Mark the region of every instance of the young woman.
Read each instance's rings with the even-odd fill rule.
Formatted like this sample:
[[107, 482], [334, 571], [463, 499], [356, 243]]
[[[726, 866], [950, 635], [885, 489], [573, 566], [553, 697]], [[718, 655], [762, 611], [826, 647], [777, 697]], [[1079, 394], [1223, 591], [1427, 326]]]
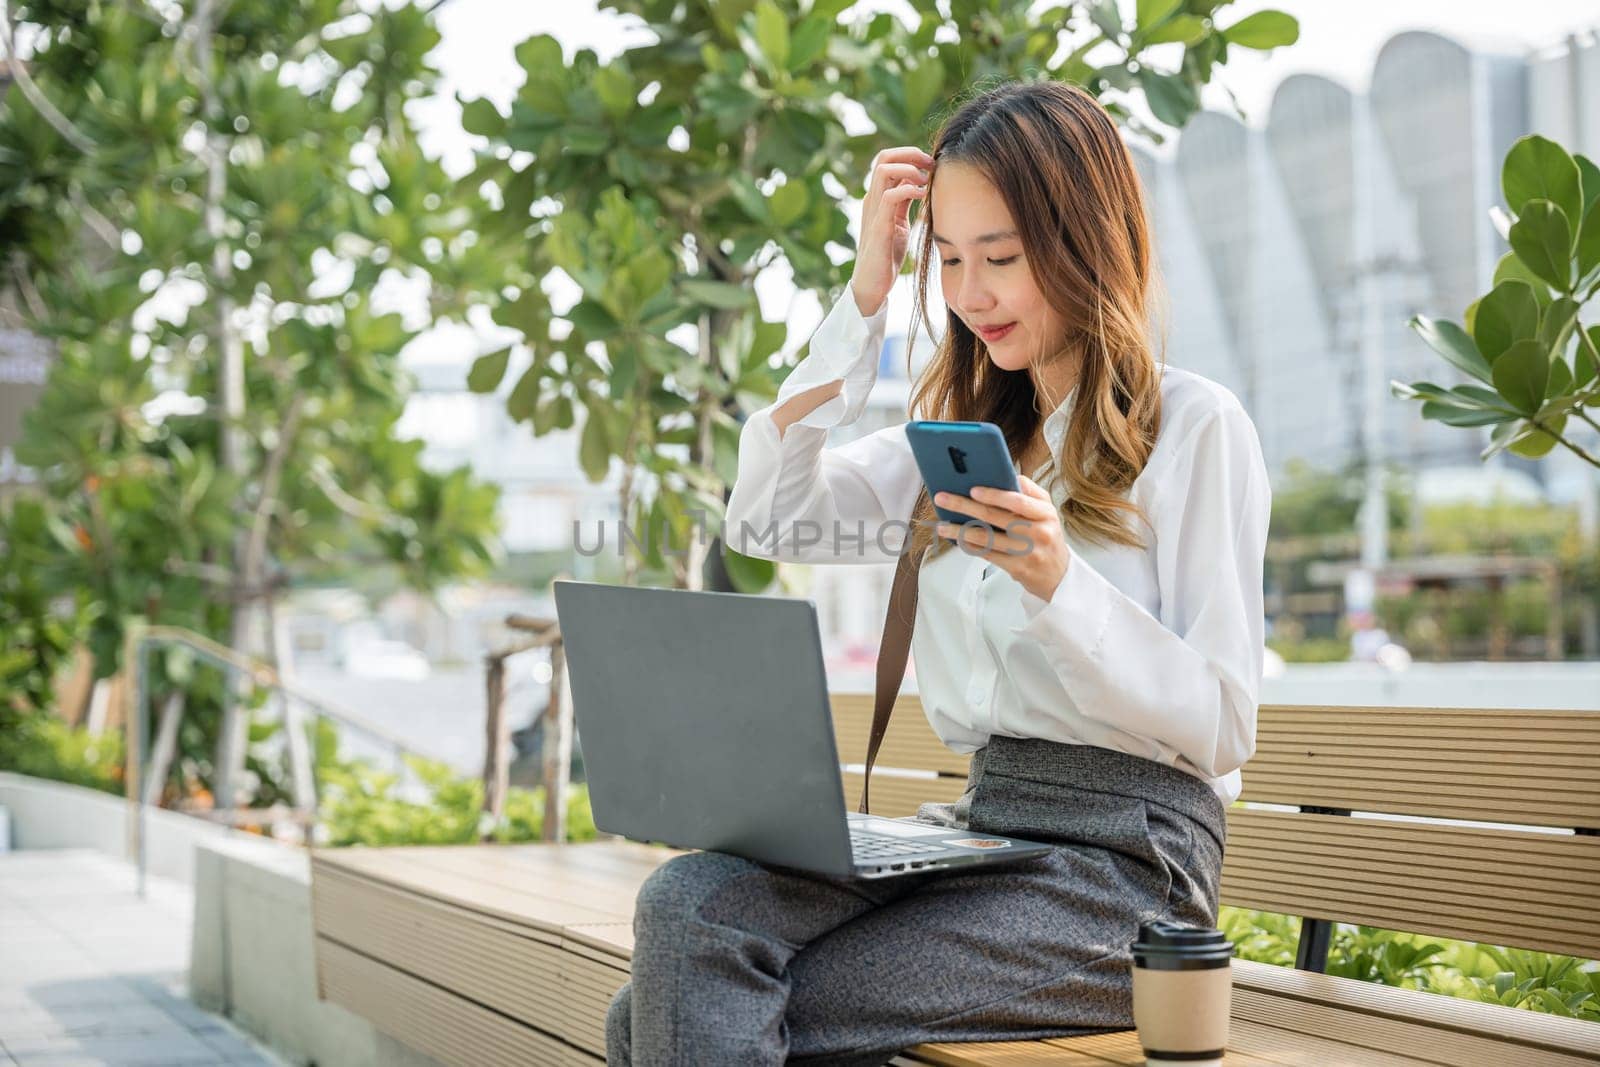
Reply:
[[[913, 642], [921, 701], [932, 726], [954, 751], [974, 754], [967, 792], [955, 805], [923, 805], [924, 817], [1054, 844], [1050, 855], [972, 872], [937, 870], [882, 880], [821, 877], [714, 852], [687, 853], [659, 867], [638, 893], [631, 982], [615, 996], [608, 1018], [608, 1064], [879, 1064], [918, 1042], [1039, 1038], [1132, 1026], [1129, 946], [1142, 920], [1215, 921], [1227, 806], [1240, 794], [1240, 766], [1252, 755], [1263, 650], [1262, 572], [1271, 495], [1257, 438], [1242, 405], [1220, 384], [1158, 363], [1148, 341], [1151, 252], [1138, 178], [1113, 121], [1090, 95], [1061, 83], [1006, 83], [970, 99], [939, 131], [931, 156], [912, 146], [880, 152], [870, 175], [851, 290], [831, 310], [773, 404], [748, 417], [723, 535], [747, 554], [809, 563], [861, 563], [912, 555], [921, 561]], [[911, 406], [920, 418], [991, 421], [1003, 429], [1018, 468], [1021, 493], [977, 489], [947, 506], [1027, 538], [938, 523], [900, 425], [827, 449], [826, 429], [858, 418], [875, 378], [890, 288], [909, 247], [911, 201], [927, 205], [916, 287], [922, 316], [934, 250], [948, 316], [943, 339], [917, 384]]]

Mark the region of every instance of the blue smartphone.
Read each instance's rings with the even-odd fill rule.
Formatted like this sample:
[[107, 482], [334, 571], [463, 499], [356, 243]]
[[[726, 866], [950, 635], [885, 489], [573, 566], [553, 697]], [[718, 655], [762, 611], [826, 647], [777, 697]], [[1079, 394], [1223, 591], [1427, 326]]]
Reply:
[[[907, 437], [931, 499], [942, 491], [970, 498], [973, 486], [985, 486], [1012, 491], [1021, 491], [1003, 431], [991, 422], [962, 421], [913, 420], [906, 424]], [[958, 524], [984, 521], [973, 516], [935, 505], [935, 509], [941, 520]]]

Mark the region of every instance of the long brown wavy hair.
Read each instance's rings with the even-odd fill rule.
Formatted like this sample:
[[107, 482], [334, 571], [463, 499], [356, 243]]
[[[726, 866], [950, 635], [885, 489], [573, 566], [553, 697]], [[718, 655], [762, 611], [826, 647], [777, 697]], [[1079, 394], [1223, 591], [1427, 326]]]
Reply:
[[[1016, 225], [1035, 284], [1068, 327], [1060, 349], [1045, 359], [1078, 363], [1068, 431], [1054, 463], [1066, 492], [1062, 523], [1074, 537], [1096, 543], [1144, 544], [1127, 520], [1144, 517], [1127, 496], [1154, 447], [1161, 415], [1158, 363], [1150, 345], [1151, 250], [1141, 186], [1133, 162], [1113, 120], [1090, 93], [1062, 82], [1005, 82], [979, 91], [946, 120], [933, 139], [934, 175], [942, 163], [959, 162], [980, 171], [1002, 197]], [[1036, 437], [1047, 414], [1028, 370], [1004, 371], [990, 360], [983, 339], [948, 307], [946, 332], [914, 387], [909, 410], [926, 419], [993, 422], [1003, 430], [1014, 463]], [[939, 521], [924, 487], [913, 510], [910, 548], [916, 560], [932, 544], [935, 556], [956, 545], [937, 538], [932, 524]], [[934, 257], [933, 226], [924, 224], [917, 259], [915, 308], [910, 337], [926, 319], [928, 277]], [[931, 183], [925, 201], [924, 221], [935, 216]]]

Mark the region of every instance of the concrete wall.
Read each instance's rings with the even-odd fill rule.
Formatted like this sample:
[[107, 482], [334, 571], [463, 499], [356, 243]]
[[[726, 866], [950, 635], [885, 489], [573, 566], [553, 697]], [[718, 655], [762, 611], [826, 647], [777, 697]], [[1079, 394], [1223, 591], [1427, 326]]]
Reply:
[[[87, 848], [133, 862], [131, 829], [136, 810], [124, 799], [92, 789], [0, 771], [0, 805], [10, 812], [12, 849]], [[200, 842], [222, 840], [234, 833], [227, 828], [171, 811], [152, 809], [147, 812], [147, 872], [191, 885], [194, 880], [194, 852]]]
[[310, 897], [309, 859], [303, 850], [262, 840], [240, 840], [204, 843], [197, 851], [194, 924], [190, 977], [191, 996], [201, 1008], [224, 1014], [293, 1062], [371, 1067], [435, 1067], [437, 1062], [404, 1046], [344, 1009], [318, 1001]]

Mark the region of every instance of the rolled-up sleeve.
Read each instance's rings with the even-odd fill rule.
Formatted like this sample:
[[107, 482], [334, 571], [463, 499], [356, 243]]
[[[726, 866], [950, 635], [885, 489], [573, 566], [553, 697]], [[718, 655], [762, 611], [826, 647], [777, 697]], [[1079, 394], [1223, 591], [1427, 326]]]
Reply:
[[[854, 423], [864, 411], [874, 383], [887, 319], [887, 306], [865, 319], [848, 287], [810, 339], [808, 354], [785, 379], [773, 403], [750, 414], [741, 429], [737, 474], [724, 517], [724, 542], [732, 549], [748, 556], [802, 563], [871, 563], [895, 560], [904, 544], [910, 510], [921, 482], [901, 423], [832, 448], [825, 447], [829, 427]], [[844, 382], [841, 393], [794, 423], [780, 436], [772, 412], [797, 394], [836, 379]]]
[[1154, 533], [1160, 619], [1154, 616], [1075, 554], [1048, 601], [1023, 590], [1021, 597], [1026, 622], [1013, 631], [1037, 638], [1080, 714], [1172, 747], [1204, 775], [1218, 778], [1237, 769], [1253, 754], [1263, 658], [1263, 570], [1271, 497], [1258, 437], [1244, 410], [1232, 404], [1209, 415], [1174, 453], [1176, 458], [1158, 480], [1150, 520]]

